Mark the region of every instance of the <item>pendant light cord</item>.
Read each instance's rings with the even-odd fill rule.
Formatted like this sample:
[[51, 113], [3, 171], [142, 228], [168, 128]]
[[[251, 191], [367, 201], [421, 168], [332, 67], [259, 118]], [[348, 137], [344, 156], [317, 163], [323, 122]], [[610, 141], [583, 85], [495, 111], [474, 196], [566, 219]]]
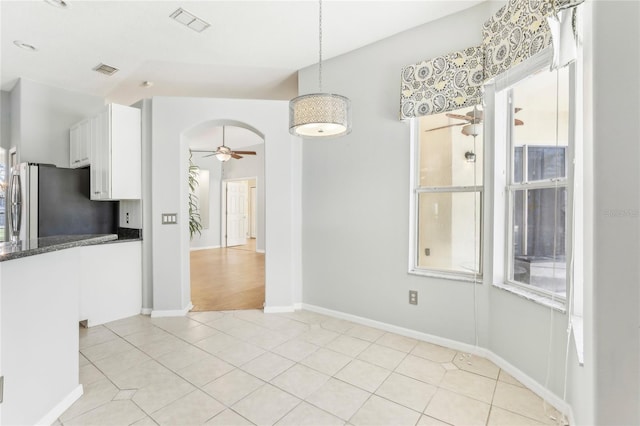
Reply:
[[319, 65], [318, 80], [319, 92], [322, 93], [322, 20], [323, 16], [322, 9], [322, 0], [319, 0]]

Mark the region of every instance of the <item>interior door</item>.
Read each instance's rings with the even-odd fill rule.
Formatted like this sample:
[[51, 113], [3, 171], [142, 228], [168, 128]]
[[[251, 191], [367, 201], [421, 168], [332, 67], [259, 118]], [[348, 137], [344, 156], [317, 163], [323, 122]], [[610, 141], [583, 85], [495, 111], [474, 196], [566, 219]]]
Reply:
[[247, 181], [238, 181], [236, 182], [227, 182], [226, 195], [226, 205], [227, 209], [226, 216], [227, 246], [232, 246], [243, 245], [247, 243], [247, 218], [248, 188]]

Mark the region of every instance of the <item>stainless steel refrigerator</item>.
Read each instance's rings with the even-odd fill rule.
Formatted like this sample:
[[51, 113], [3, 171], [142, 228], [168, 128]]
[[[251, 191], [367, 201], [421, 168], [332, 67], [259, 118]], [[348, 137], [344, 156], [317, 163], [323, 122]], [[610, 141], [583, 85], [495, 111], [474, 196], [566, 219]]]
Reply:
[[52, 165], [21, 163], [12, 169], [10, 185], [9, 216], [9, 225], [12, 241], [35, 239], [41, 237], [64, 235], [95, 234], [106, 234], [117, 233], [119, 203], [114, 201], [91, 201], [89, 196], [90, 186], [90, 175], [89, 168], [72, 169], [60, 168]]

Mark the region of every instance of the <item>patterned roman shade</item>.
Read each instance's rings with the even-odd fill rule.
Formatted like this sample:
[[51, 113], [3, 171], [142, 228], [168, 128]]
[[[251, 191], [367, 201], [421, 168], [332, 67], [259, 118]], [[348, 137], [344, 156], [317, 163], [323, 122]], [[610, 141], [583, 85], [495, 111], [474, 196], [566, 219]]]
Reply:
[[[480, 104], [483, 84], [552, 45], [552, 33], [548, 19], [558, 17], [558, 11], [574, 8], [585, 0], [510, 0], [482, 26], [482, 45], [459, 51], [404, 67], [402, 71], [400, 117], [404, 119], [445, 112], [461, 108]], [[560, 45], [559, 40], [554, 40], [554, 49], [558, 49]]]
[[483, 36], [483, 45], [485, 49], [485, 79], [488, 80], [506, 71], [551, 45], [551, 34], [547, 20], [555, 11], [553, 0], [509, 0], [508, 4], [502, 7], [494, 16], [484, 23], [482, 30]]
[[462, 107], [476, 105], [481, 102], [481, 89], [484, 82], [483, 63], [483, 50], [480, 45], [422, 62], [404, 67], [402, 71], [401, 113], [402, 119], [439, 113], [454, 110]]

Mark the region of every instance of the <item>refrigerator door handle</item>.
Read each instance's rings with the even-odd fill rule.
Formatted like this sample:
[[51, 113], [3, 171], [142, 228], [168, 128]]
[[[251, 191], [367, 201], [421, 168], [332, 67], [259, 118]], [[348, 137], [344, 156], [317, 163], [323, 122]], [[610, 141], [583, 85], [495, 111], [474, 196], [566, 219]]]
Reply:
[[10, 210], [11, 241], [16, 244], [20, 238], [20, 234], [22, 223], [22, 186], [19, 169], [14, 169], [11, 176], [10, 188], [11, 212]]

